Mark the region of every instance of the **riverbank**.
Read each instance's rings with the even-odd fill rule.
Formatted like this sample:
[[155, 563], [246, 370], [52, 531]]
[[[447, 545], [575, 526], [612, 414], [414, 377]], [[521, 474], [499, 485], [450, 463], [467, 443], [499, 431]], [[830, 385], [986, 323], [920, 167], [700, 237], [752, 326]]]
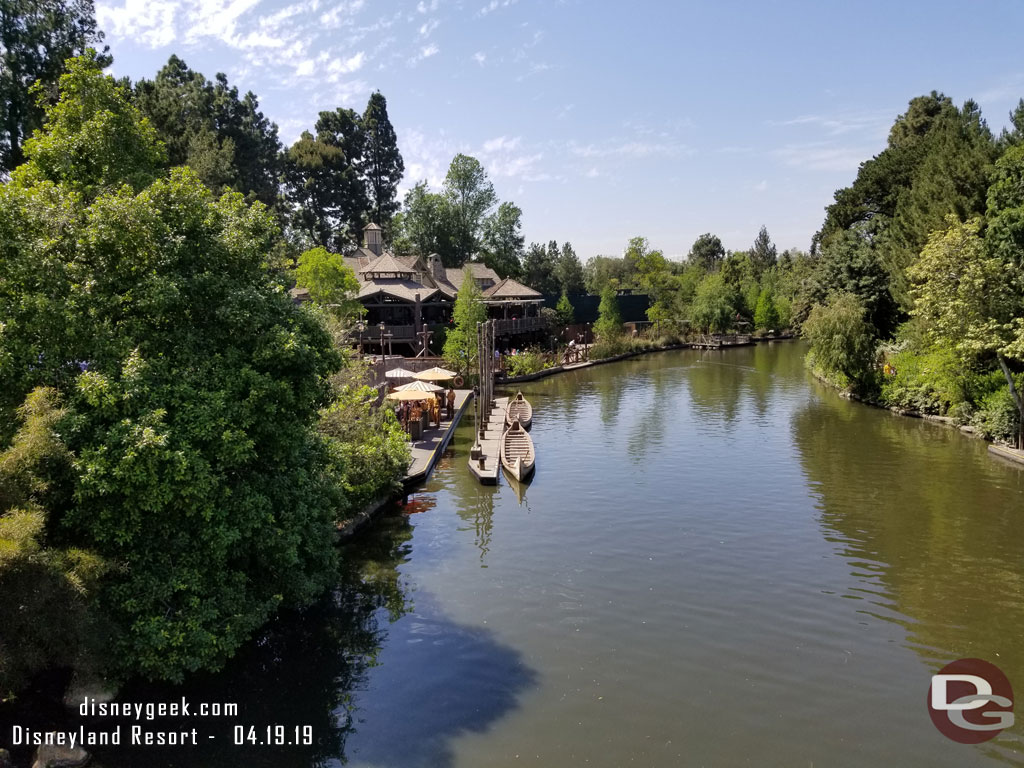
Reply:
[[919, 419], [956, 430], [966, 436], [987, 442], [990, 454], [1024, 465], [1024, 452], [1005, 444], [987, 438], [973, 426], [968, 424], [958, 424], [953, 417], [924, 413], [911, 409], [900, 408], [861, 396], [851, 390], [840, 387], [809, 365], [807, 369], [814, 378], [837, 393], [840, 397], [886, 411], [899, 416]]
[[[511, 384], [524, 383], [539, 380], [560, 373], [580, 370], [590, 367], [619, 361], [643, 355], [666, 351], [688, 349], [705, 349], [701, 343], [681, 342], [680, 343], [632, 351], [596, 360], [590, 360], [585, 362], [554, 366], [534, 373], [515, 377], [496, 377], [496, 384]], [[755, 338], [748, 342], [737, 344], [725, 344], [714, 348], [719, 351], [748, 346], [758, 343], [794, 340], [795, 336], [790, 334], [776, 337]]]

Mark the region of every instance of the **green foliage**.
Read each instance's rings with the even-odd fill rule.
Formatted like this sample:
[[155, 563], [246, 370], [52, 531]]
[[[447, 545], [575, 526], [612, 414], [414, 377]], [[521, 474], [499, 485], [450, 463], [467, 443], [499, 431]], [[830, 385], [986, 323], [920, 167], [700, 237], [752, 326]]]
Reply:
[[407, 192], [404, 201], [404, 211], [396, 217], [394, 224], [395, 236], [394, 248], [401, 253], [431, 254], [437, 253], [446, 267], [459, 266], [455, 243], [455, 222], [453, 210], [445, 196], [430, 192], [425, 182], [420, 182]]
[[453, 312], [453, 326], [449, 331], [444, 343], [443, 354], [446, 361], [462, 374], [472, 373], [477, 363], [477, 324], [486, 321], [486, 308], [482, 301], [482, 296], [468, 267], [464, 272], [463, 279], [458, 292]]
[[341, 494], [336, 495], [335, 515], [339, 522], [351, 518], [372, 501], [398, 490], [409, 465], [410, 458], [408, 441], [391, 408], [375, 406], [377, 392], [371, 388], [349, 378], [335, 388], [331, 404], [320, 412], [319, 430], [326, 440], [331, 473], [340, 485]]
[[14, 175], [22, 186], [26, 186], [46, 181], [66, 187], [88, 201], [125, 183], [137, 191], [149, 184], [163, 168], [165, 155], [153, 129], [130, 104], [127, 90], [101, 73], [105, 60], [90, 49], [87, 55], [69, 60], [67, 73], [60, 77], [60, 100], [46, 107], [46, 130], [37, 133], [24, 144], [24, 153], [30, 162], [16, 170]]
[[[978, 403], [978, 407], [972, 418], [972, 424], [985, 438], [1013, 443], [1015, 436], [1019, 434], [1021, 427], [1021, 415], [1006, 387], [1002, 386], [991, 392]], [[1018, 376], [1017, 388], [1024, 386], [1024, 376]]]
[[343, 258], [337, 254], [329, 253], [326, 249], [319, 247], [304, 252], [299, 258], [295, 275], [297, 284], [309, 290], [311, 300], [317, 304], [329, 306], [335, 316], [344, 321], [349, 321], [358, 317], [365, 310], [356, 298], [359, 291], [359, 283], [352, 269], [345, 264]]
[[452, 160], [444, 182], [444, 193], [453, 213], [453, 236], [454, 254], [457, 264], [464, 264], [479, 248], [487, 214], [497, 202], [496, 194], [484, 168], [477, 159], [463, 154], [458, 154]]
[[814, 306], [803, 326], [803, 333], [810, 343], [809, 363], [827, 376], [839, 374], [862, 391], [872, 380], [874, 373], [875, 343], [875, 330], [866, 319], [866, 310], [855, 295], [841, 292], [830, 297], [827, 304]]
[[965, 388], [963, 364], [948, 347], [934, 346], [920, 352], [913, 349], [906, 349], [887, 356], [888, 372], [882, 379], [880, 399], [886, 405], [922, 413], [942, 415], [967, 402], [969, 395]]
[[568, 297], [567, 293], [563, 291], [556, 308], [558, 323], [563, 326], [567, 326], [573, 324], [575, 320], [574, 308]]
[[507, 376], [512, 377], [529, 375], [552, 367], [556, 364], [549, 356], [537, 349], [519, 351], [516, 355], [508, 355], [503, 358]]
[[[44, 119], [44, 108], [51, 100], [67, 59], [84, 52], [90, 46], [103, 41], [103, 34], [97, 30], [92, 0], [0, 0], [0, 176], [23, 163], [22, 145], [33, 132], [42, 126]], [[26, 89], [33, 83], [38, 84], [39, 100]], [[97, 60], [101, 66], [108, 66], [111, 58], [105, 54]]]
[[762, 225], [750, 251], [750, 259], [755, 273], [758, 277], [766, 270], [775, 265], [777, 258], [777, 249], [771, 240], [766, 227]]
[[628, 284], [627, 271], [624, 259], [606, 256], [595, 256], [588, 260], [584, 268], [585, 286], [588, 294], [595, 295], [601, 295], [609, 284], [614, 288], [623, 287]]
[[516, 278], [521, 275], [522, 268], [521, 259], [524, 241], [521, 229], [522, 210], [511, 202], [503, 202], [498, 207], [497, 211], [485, 220], [483, 239], [483, 262], [494, 270], [499, 276]]
[[[85, 61], [73, 63], [54, 123], [35, 141], [41, 152], [0, 192], [0, 315], [4, 321], [0, 360], [0, 391], [9, 402], [44, 384], [56, 388], [70, 411], [63, 437], [73, 458], [74, 500], [55, 523], [60, 540], [73, 542], [117, 566], [103, 580], [96, 604], [115, 632], [105, 659], [116, 671], [174, 680], [191, 670], [216, 668], [282, 604], [303, 605], [326, 588], [334, 565], [332, 493], [326, 446], [314, 427], [328, 396], [326, 377], [340, 362], [325, 331], [311, 314], [295, 307], [263, 267], [277, 232], [272, 218], [263, 205], [246, 206], [240, 193], [215, 198], [190, 169], [180, 167], [140, 190], [120, 182], [141, 179], [158, 151], [156, 143], [146, 146], [147, 128], [113, 84]], [[83, 177], [95, 181], [95, 200], [81, 197], [83, 170], [72, 167], [51, 182], [35, 158], [59, 159], [41, 150], [58, 138], [68, 146], [87, 146], [95, 123], [90, 117], [93, 107], [103, 126], [123, 125], [126, 145], [142, 166], [108, 165]]]
[[619, 310], [615, 289], [609, 285], [602, 292], [598, 311], [599, 315], [598, 319], [594, 325], [594, 332], [600, 340], [610, 341], [622, 335], [623, 331], [621, 315]]
[[260, 110], [257, 98], [251, 91], [240, 97], [237, 87], [230, 86], [225, 75], [219, 73], [213, 84], [200, 73], [190, 69], [182, 59], [173, 54], [153, 80], [141, 80], [135, 84], [134, 99], [143, 116], [148, 118], [166, 147], [170, 164], [190, 166], [216, 195], [230, 188], [245, 195], [248, 201], [258, 200], [272, 209], [277, 207], [281, 148], [276, 126], [269, 121]]
[[732, 325], [734, 316], [735, 293], [727, 283], [722, 271], [706, 274], [698, 285], [690, 311], [690, 325], [709, 332], [724, 332]]
[[321, 112], [317, 120], [315, 136], [306, 130], [288, 151], [285, 160], [283, 179], [286, 199], [291, 207], [291, 226], [311, 244], [337, 252], [359, 243], [369, 204], [366, 186], [361, 174], [365, 144], [360, 117], [352, 110], [340, 108], [334, 111]]
[[714, 271], [720, 266], [726, 255], [725, 250], [719, 238], [711, 233], [706, 233], [697, 238], [691, 248], [687, 258], [689, 262], [698, 266], [705, 271]]
[[93, 609], [94, 589], [107, 566], [96, 554], [78, 548], [54, 545], [59, 536], [52, 521], [63, 513], [70, 502], [73, 482], [72, 456], [58, 433], [69, 412], [60, 407], [59, 396], [55, 389], [41, 388], [32, 391], [18, 410], [19, 427], [9, 447], [0, 452], [0, 618], [0, 701], [24, 686], [34, 674], [53, 667], [90, 668], [103, 640]]
[[531, 243], [523, 259], [523, 283], [543, 294], [554, 294], [559, 292], [560, 288], [556, 274], [558, 254], [557, 245], [553, 240], [546, 249], [544, 245], [537, 243]]
[[770, 288], [762, 289], [757, 301], [754, 315], [754, 325], [756, 329], [771, 330], [780, 327], [780, 318], [772, 292]]
[[555, 277], [564, 293], [575, 294], [583, 293], [586, 289], [583, 267], [570, 242], [564, 242], [554, 268]]
[[365, 176], [369, 207], [367, 213], [369, 220], [381, 226], [385, 243], [392, 240], [392, 220], [399, 208], [397, 190], [404, 173], [404, 162], [399, 151], [396, 134], [388, 116], [386, 98], [377, 90], [371, 95], [363, 115], [361, 125], [365, 140], [363, 171]]

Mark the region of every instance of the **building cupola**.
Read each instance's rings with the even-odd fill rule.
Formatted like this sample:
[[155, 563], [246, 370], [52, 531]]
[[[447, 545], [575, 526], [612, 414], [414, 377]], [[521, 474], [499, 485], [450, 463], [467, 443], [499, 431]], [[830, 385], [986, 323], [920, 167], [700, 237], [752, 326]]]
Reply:
[[376, 223], [370, 222], [364, 229], [364, 247], [371, 251], [377, 256], [382, 255], [382, 232], [380, 227]]

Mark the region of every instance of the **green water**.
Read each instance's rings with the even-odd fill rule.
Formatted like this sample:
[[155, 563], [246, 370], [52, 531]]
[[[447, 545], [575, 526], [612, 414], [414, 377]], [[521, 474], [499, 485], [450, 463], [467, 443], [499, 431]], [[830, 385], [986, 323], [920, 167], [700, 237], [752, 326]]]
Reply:
[[[463, 424], [447, 457], [415, 499], [418, 513], [387, 516], [346, 549], [346, 568], [333, 599], [303, 617], [287, 617], [218, 677], [194, 681], [188, 691], [197, 700], [240, 701], [246, 722], [313, 725], [317, 744], [307, 747], [241, 749], [225, 744], [187, 751], [108, 751], [98, 756], [103, 765], [168, 765], [545, 766], [947, 766], [1020, 764], [1024, 731], [1019, 724], [984, 746], [961, 746], [945, 739], [930, 722], [925, 703], [930, 676], [948, 661], [972, 655], [994, 662], [1024, 692], [1024, 470], [989, 457], [984, 444], [944, 428], [843, 400], [808, 377], [796, 343], [724, 351], [662, 353], [551, 378], [524, 387], [533, 404], [538, 473], [521, 497], [504, 479], [496, 489], [478, 486], [465, 465], [473, 425]], [[140, 688], [123, 696], [166, 698], [172, 691]]]

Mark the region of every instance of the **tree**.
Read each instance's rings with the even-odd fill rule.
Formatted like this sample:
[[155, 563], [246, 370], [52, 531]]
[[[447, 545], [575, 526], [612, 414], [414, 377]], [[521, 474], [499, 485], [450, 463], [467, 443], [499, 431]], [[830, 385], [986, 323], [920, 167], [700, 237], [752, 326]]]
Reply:
[[266, 253], [277, 236], [273, 219], [262, 204], [247, 206], [239, 193], [216, 198], [189, 168], [178, 168], [145, 183], [160, 152], [150, 128], [110, 77], [103, 77], [95, 57], [74, 59], [60, 81], [61, 101], [47, 109], [45, 128], [24, 146], [28, 161], [0, 191], [0, 317], [5, 318], [0, 377], [2, 403], [19, 403], [38, 386], [52, 386], [70, 413], [57, 433], [75, 460], [62, 492], [70, 502], [46, 521], [45, 538], [54, 547], [77, 546], [116, 566], [102, 578], [96, 604], [113, 632], [104, 660], [113, 673], [177, 680], [189, 671], [217, 668], [282, 605], [304, 606], [329, 585], [335, 566], [333, 508], [341, 492], [330, 479], [324, 443], [315, 430], [319, 409], [328, 402], [327, 376], [340, 362], [327, 334], [311, 313], [295, 306], [264, 268]]
[[511, 202], [502, 202], [496, 212], [485, 220], [482, 257], [485, 264], [493, 269], [502, 277], [519, 277], [522, 270], [521, 258], [523, 249], [524, 239], [521, 230], [522, 210]]
[[838, 293], [832, 295], [826, 304], [815, 305], [803, 325], [803, 335], [810, 343], [810, 354], [813, 364], [826, 374], [840, 374], [857, 388], [863, 388], [869, 381], [874, 369], [875, 345], [876, 333], [866, 319], [866, 310], [855, 295], [848, 293]]
[[337, 254], [330, 253], [321, 247], [305, 251], [299, 258], [295, 276], [298, 285], [308, 289], [312, 302], [331, 308], [332, 315], [345, 324], [361, 315], [364, 309], [361, 303], [356, 299], [360, 286], [353, 270], [345, 264], [343, 258]]
[[564, 293], [571, 294], [583, 293], [586, 289], [583, 267], [570, 242], [564, 242], [555, 266], [555, 276]]
[[690, 312], [690, 322], [694, 327], [714, 333], [724, 332], [733, 324], [735, 293], [729, 286], [721, 271], [706, 274], [697, 287]]
[[706, 233], [698, 237], [691, 248], [687, 258], [689, 262], [698, 265], [707, 271], [714, 271], [720, 266], [725, 257], [725, 250], [719, 238], [711, 233]]
[[237, 87], [229, 86], [226, 74], [218, 73], [213, 84], [203, 75], [190, 69], [182, 59], [173, 54], [152, 82], [144, 79], [135, 84], [134, 100], [144, 116], [152, 123], [167, 149], [170, 165], [189, 165], [217, 195], [229, 188], [242, 193], [250, 202], [258, 200], [276, 211], [278, 201], [281, 166], [281, 146], [276, 125], [270, 122], [259, 109], [258, 99], [251, 91], [240, 97]]
[[626, 283], [626, 271], [624, 259], [601, 255], [590, 258], [584, 268], [585, 285], [587, 292], [592, 295], [600, 295], [609, 284], [616, 288]]
[[[85, 51], [88, 47], [102, 42], [103, 34], [96, 29], [93, 0], [0, 0], [0, 177], [23, 162], [23, 144], [33, 131], [42, 126], [44, 113], [43, 104], [51, 102], [59, 76], [64, 70], [65, 60]], [[107, 67], [111, 60], [105, 47], [97, 60]], [[30, 88], [34, 83], [38, 84], [41, 99], [30, 93]]]
[[768, 330], [775, 329], [779, 324], [779, 313], [776, 306], [771, 288], [766, 288], [761, 291], [754, 314], [754, 324], [755, 328]]
[[594, 332], [601, 341], [609, 341], [621, 336], [623, 331], [621, 314], [620, 313], [615, 289], [609, 285], [602, 292], [598, 310], [599, 316], [594, 326]]
[[447, 362], [463, 373], [471, 373], [477, 363], [477, 324], [485, 321], [487, 316], [481, 293], [468, 267], [464, 270], [463, 279], [458, 292], [453, 310], [453, 327], [449, 330], [444, 344], [443, 355]]
[[395, 248], [398, 252], [424, 254], [438, 253], [446, 267], [461, 266], [455, 248], [455, 216], [448, 199], [443, 195], [430, 192], [426, 182], [420, 182], [407, 192], [404, 201], [404, 209], [395, 223]]
[[304, 235], [311, 244], [336, 252], [359, 243], [369, 204], [362, 175], [364, 141], [359, 116], [351, 110], [340, 108], [332, 112], [321, 112], [316, 124], [316, 136], [305, 131], [286, 155], [284, 178], [286, 197], [292, 208], [291, 225]]
[[775, 265], [777, 258], [777, 251], [776, 247], [772, 242], [765, 226], [761, 226], [758, 234], [750, 251], [750, 258], [754, 268], [755, 276], [759, 278], [764, 271]]
[[[1009, 254], [1001, 253], [1001, 243], [990, 226], [988, 234], [995, 241], [987, 245], [980, 235], [981, 221], [978, 217], [962, 223], [952, 216], [947, 221], [947, 229], [933, 234], [918, 260], [908, 270], [908, 276], [913, 282], [912, 294], [915, 301], [911, 314], [924, 320], [932, 337], [952, 347], [965, 360], [972, 361], [983, 355], [994, 355], [1006, 379], [1009, 392], [1019, 412], [1017, 445], [1024, 448], [1024, 402], [1016, 387], [1009, 361], [1024, 361], [1024, 277], [1016, 248]], [[998, 164], [1003, 178], [996, 181], [990, 194], [994, 220], [1014, 217], [1020, 230], [1024, 205], [1015, 212], [1000, 207], [1001, 182], [1024, 180], [1024, 146], [1010, 150]], [[1023, 196], [1018, 185], [1015, 197], [1019, 200]]]
[[574, 308], [566, 292], [563, 292], [556, 306], [556, 311], [558, 319], [558, 323], [563, 326], [568, 326], [573, 324], [575, 319]]
[[385, 242], [391, 242], [392, 235], [391, 220], [400, 207], [397, 198], [397, 189], [404, 173], [404, 163], [398, 148], [396, 133], [388, 117], [386, 98], [378, 91], [372, 94], [362, 118], [362, 131], [365, 138], [364, 167], [369, 202], [368, 217], [382, 228]]
[[523, 283], [545, 295], [552, 295], [560, 292], [560, 287], [556, 275], [556, 264], [557, 244], [554, 249], [536, 243], [531, 243], [523, 259]]
[[459, 153], [452, 160], [444, 182], [444, 194], [454, 213], [454, 238], [455, 254], [459, 264], [465, 263], [480, 247], [482, 231], [487, 214], [497, 201], [493, 186], [479, 160]]

